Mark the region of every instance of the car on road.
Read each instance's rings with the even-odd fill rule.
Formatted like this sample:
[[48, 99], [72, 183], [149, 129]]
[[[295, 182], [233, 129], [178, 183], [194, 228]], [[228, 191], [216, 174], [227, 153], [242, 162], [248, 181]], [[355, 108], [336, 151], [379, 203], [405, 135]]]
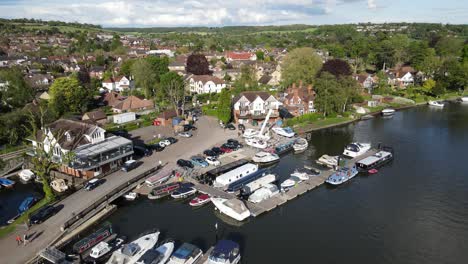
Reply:
[[173, 137], [168, 137], [167, 140], [172, 144], [176, 144], [174, 143], [178, 142], [178, 139], [177, 139]]
[[157, 152], [160, 152], [164, 150], [165, 148], [166, 147], [159, 145], [161, 144], [152, 144], [154, 145], [150, 145], [150, 148]]
[[192, 133], [188, 132], [182, 132], [177, 135], [181, 137], [189, 138], [193, 136]]
[[217, 147], [213, 147], [211, 150], [217, 154], [217, 156], [223, 155], [225, 153], [221, 148]]
[[171, 142], [167, 139], [162, 139], [159, 143], [159, 145], [163, 147], [167, 147], [167, 146], [171, 145]]
[[234, 150], [233, 149], [228, 147], [224, 145], [223, 145], [219, 148], [225, 153], [230, 153]]
[[177, 160], [177, 165], [181, 167], [186, 169], [187, 168], [194, 168], [194, 164], [190, 161], [188, 160], [181, 159]]
[[138, 156], [150, 156], [152, 155], [152, 151], [145, 146], [138, 145], [134, 145], [133, 149], [135, 154]]
[[235, 126], [231, 123], [228, 124], [224, 127], [228, 129], [231, 130], [236, 130]]
[[217, 153], [209, 149], [207, 150], [206, 150], [202, 153], [205, 155], [209, 157], [217, 157], [218, 155]]
[[123, 165], [121, 169], [121, 171], [127, 172], [135, 168], [137, 163], [136, 160], [129, 160], [127, 161], [123, 164]]
[[103, 179], [91, 179], [91, 180], [87, 182], [84, 186], [84, 188], [86, 191], [90, 191], [96, 188], [100, 185], [104, 183], [105, 180]]
[[214, 166], [218, 166], [220, 165], [220, 161], [215, 158], [217, 157], [208, 157], [205, 159], [207, 163]]
[[185, 132], [188, 131], [193, 130], [197, 130], [197, 127], [194, 126], [190, 124], [187, 124], [183, 125], [183, 128]]
[[30, 216], [30, 223], [33, 224], [39, 224], [45, 221], [57, 212], [58, 210], [54, 207], [50, 205], [49, 205], [42, 207], [42, 208], [35, 212]]
[[191, 161], [193, 164], [204, 168], [205, 167], [209, 166], [209, 165], [205, 160], [203, 157], [193, 156], [195, 157], [191, 157]]

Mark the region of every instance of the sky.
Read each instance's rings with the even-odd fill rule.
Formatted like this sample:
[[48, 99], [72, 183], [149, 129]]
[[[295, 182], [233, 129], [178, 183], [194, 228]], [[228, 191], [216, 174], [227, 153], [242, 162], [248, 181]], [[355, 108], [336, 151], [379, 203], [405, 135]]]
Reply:
[[97, 24], [106, 27], [164, 27], [187, 26], [216, 26], [309, 24], [313, 25], [370, 22], [380, 23], [387, 22], [428, 22], [458, 24], [468, 24], [468, 0], [462, 0], [391, 0], [243, 0], [94, 0], [0, 0], [0, 18], [31, 18]]

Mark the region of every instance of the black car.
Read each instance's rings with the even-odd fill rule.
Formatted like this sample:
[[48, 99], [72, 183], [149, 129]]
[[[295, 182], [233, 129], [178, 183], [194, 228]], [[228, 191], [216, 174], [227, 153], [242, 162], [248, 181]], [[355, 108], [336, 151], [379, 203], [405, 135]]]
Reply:
[[215, 157], [219, 156], [217, 153], [212, 150], [206, 150], [202, 153], [205, 155], [211, 157]]
[[113, 134], [117, 136], [119, 136], [123, 137], [128, 138], [130, 137], [128, 132], [125, 130], [119, 130], [111, 132]]
[[158, 144], [154, 144], [150, 146], [151, 148], [152, 149], [157, 152], [160, 152], [164, 150], [166, 148]]
[[217, 147], [213, 147], [211, 150], [217, 154], [218, 156], [224, 154], [224, 152], [221, 148]]
[[185, 124], [184, 126], [183, 124], [184, 131], [196, 130], [198, 129], [194, 126], [190, 124]]
[[226, 143], [222, 145], [221, 148], [228, 148], [233, 150], [234, 151], [238, 150], [239, 148], [239, 146], [231, 143]]
[[95, 178], [97, 179], [92, 179], [89, 181], [84, 185], [84, 189], [87, 191], [90, 191], [94, 189], [105, 182], [105, 180], [103, 179], [99, 179]]
[[228, 124], [224, 127], [230, 130], [235, 130], [236, 129], [234, 125], [231, 123]]
[[238, 140], [234, 139], [228, 139], [227, 142], [228, 143], [239, 145], [240, 143]]
[[178, 159], [180, 160], [177, 160], [177, 165], [183, 168], [194, 168], [194, 166], [192, 162], [187, 160], [182, 159]]
[[136, 155], [141, 156], [148, 156], [152, 155], [152, 151], [146, 147], [145, 146], [135, 145], [133, 148], [134, 151]]
[[173, 144], [177, 142], [178, 140], [176, 138], [172, 137], [167, 137], [169, 138], [165, 138], [172, 144]]
[[30, 217], [30, 223], [33, 224], [39, 224], [43, 222], [53, 215], [57, 212], [56, 208], [50, 205], [48, 205], [44, 207], [33, 213]]

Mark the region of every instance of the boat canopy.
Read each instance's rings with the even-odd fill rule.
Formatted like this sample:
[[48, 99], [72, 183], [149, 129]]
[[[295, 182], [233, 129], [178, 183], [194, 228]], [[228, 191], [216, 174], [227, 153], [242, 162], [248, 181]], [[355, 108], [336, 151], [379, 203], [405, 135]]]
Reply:
[[126, 244], [122, 249], [122, 253], [128, 256], [132, 256], [134, 255], [141, 249], [139, 245], [135, 243], [129, 243], [131, 244]]
[[373, 155], [361, 160], [357, 162], [358, 165], [361, 164], [365, 166], [368, 166], [373, 164], [391, 155], [391, 153], [386, 151], [379, 151], [379, 152]]
[[213, 259], [234, 259], [239, 253], [239, 246], [236, 242], [229, 240], [220, 240], [216, 245], [211, 254], [210, 253], [210, 258]]
[[199, 248], [193, 245], [188, 243], [185, 243], [175, 251], [172, 256], [179, 259], [188, 259], [192, 256], [196, 256], [200, 250]]

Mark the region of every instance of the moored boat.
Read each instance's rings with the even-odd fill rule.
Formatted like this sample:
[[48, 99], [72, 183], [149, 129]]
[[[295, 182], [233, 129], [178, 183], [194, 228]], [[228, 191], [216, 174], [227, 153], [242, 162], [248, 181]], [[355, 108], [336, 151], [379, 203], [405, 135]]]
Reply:
[[131, 201], [135, 200], [138, 196], [139, 195], [135, 192], [130, 192], [126, 194], [125, 193], [124, 197], [126, 200]]
[[257, 190], [249, 196], [248, 200], [253, 203], [258, 203], [265, 200], [270, 198], [275, 195], [279, 193], [279, 191], [278, 187], [274, 184], [270, 184], [265, 184], [264, 186]]
[[290, 138], [294, 136], [295, 134], [295, 132], [289, 127], [282, 128], [280, 127], [272, 127], [274, 128], [270, 129], [278, 135]]
[[283, 144], [277, 145], [275, 148], [275, 153], [279, 155], [285, 154], [286, 153], [292, 150], [293, 150], [293, 146], [295, 142], [295, 140], [292, 140], [288, 142]]
[[56, 191], [60, 193], [65, 191], [68, 190], [68, 185], [67, 185], [65, 180], [63, 179], [54, 179], [50, 184], [52, 188]]
[[273, 182], [277, 181], [278, 177], [277, 175], [273, 174], [267, 174], [243, 186], [241, 192], [242, 195], [249, 195], [253, 193], [255, 191], [267, 184], [273, 183]]
[[303, 151], [307, 149], [308, 147], [308, 141], [306, 139], [302, 138], [298, 138], [293, 145], [293, 149], [297, 152], [299, 151]]
[[6, 188], [12, 188], [14, 186], [15, 182], [12, 180], [5, 178], [0, 178], [0, 185], [1, 185]]
[[207, 264], [235, 264], [239, 263], [241, 258], [239, 245], [236, 242], [228, 240], [219, 240], [210, 254], [206, 263]]
[[203, 253], [199, 248], [191, 244], [187, 243], [183, 243], [172, 255], [169, 260], [167, 264], [192, 264], [202, 257]]
[[380, 167], [392, 160], [394, 158], [392, 149], [387, 147], [385, 150], [382, 150], [373, 155], [363, 159], [356, 162], [356, 165], [359, 171], [369, 171]]
[[211, 199], [216, 208], [222, 213], [238, 221], [242, 221], [248, 218], [251, 214], [250, 212], [242, 201], [236, 198], [228, 199], [213, 197]]
[[358, 171], [356, 165], [351, 166], [353, 167], [345, 167], [341, 168], [330, 176], [326, 181], [328, 184], [335, 185], [339, 185], [346, 182], [354, 177], [358, 174]]
[[113, 233], [112, 227], [110, 224], [106, 224], [90, 235], [82, 239], [73, 245], [73, 251], [76, 253], [81, 254], [87, 250], [98, 244], [100, 242], [106, 239], [112, 235]]
[[166, 166], [164, 167], [154, 175], [146, 179], [145, 182], [149, 187], [153, 187], [163, 183], [173, 176], [173, 168], [168, 166]]
[[464, 96], [460, 98], [461, 102], [468, 102], [468, 96]]
[[165, 264], [168, 260], [172, 253], [174, 249], [174, 242], [170, 240], [166, 241], [168, 242], [165, 242], [161, 245], [155, 249], [151, 249], [145, 252], [136, 263], [137, 264]]
[[294, 176], [298, 178], [302, 181], [309, 180], [310, 177], [314, 175], [309, 174], [305, 169], [296, 169], [292, 174], [291, 172], [291, 176]]
[[170, 183], [159, 186], [153, 189], [148, 195], [148, 199], [159, 199], [165, 197], [169, 195], [173, 192], [180, 188], [180, 183], [176, 182], [172, 183]]
[[282, 191], [286, 191], [292, 188], [298, 184], [298, 183], [302, 182], [302, 180], [295, 176], [291, 176], [291, 177], [287, 179], [280, 184]]
[[245, 140], [246, 144], [252, 147], [256, 148], [263, 149], [267, 148], [268, 144], [266, 140], [259, 139], [255, 138], [249, 138]]
[[273, 153], [266, 152], [264, 151], [259, 151], [261, 152], [257, 152], [252, 159], [253, 162], [261, 164], [270, 164], [274, 163], [279, 162], [280, 158], [277, 154]]
[[320, 175], [321, 173], [322, 172], [318, 169], [308, 165], [304, 165], [304, 168], [309, 171], [311, 175], [316, 176]]
[[115, 251], [107, 262], [107, 264], [133, 264], [137, 262], [143, 254], [144, 254], [149, 250], [153, 249], [157, 242], [161, 232], [157, 231], [149, 234], [144, 235], [130, 243], [125, 245], [121, 248]]
[[364, 143], [355, 142], [348, 144], [345, 148], [342, 155], [349, 157], [354, 158], [364, 154], [365, 153], [371, 149], [371, 144], [369, 143]]
[[390, 108], [385, 108], [387, 109], [383, 109], [381, 112], [383, 116], [389, 116], [394, 115], [395, 111], [394, 109]]
[[27, 169], [22, 169], [18, 174], [19, 177], [22, 182], [28, 182], [34, 179], [35, 177], [35, 175], [31, 170]]
[[21, 214], [25, 212], [31, 208], [38, 200], [38, 198], [34, 196], [30, 196], [26, 198], [25, 198], [18, 208], [18, 212]]
[[332, 168], [338, 166], [338, 164], [339, 156], [331, 156], [324, 154], [326, 155], [322, 155], [318, 160], [317, 158], [316, 163], [327, 167]]
[[259, 170], [258, 165], [250, 163], [248, 163], [241, 166], [227, 172], [217, 177], [216, 178], [213, 185], [218, 188], [226, 188], [227, 186], [252, 174]]
[[86, 263], [105, 263], [105, 260], [110, 257], [113, 251], [114, 251], [122, 246], [125, 241], [125, 238], [116, 238], [112, 240], [107, 242], [103, 241], [98, 243], [97, 245], [93, 247], [89, 253], [89, 256], [84, 259], [85, 264]]
[[211, 201], [211, 197], [207, 194], [202, 194], [192, 199], [189, 203], [189, 205], [194, 207], [198, 207], [208, 203]]
[[429, 101], [428, 104], [430, 106], [441, 108], [445, 107], [443, 106], [445, 105], [441, 102], [437, 101]]
[[175, 199], [181, 199], [186, 198], [196, 193], [196, 189], [192, 187], [184, 186], [182, 186], [171, 194], [171, 197]]

